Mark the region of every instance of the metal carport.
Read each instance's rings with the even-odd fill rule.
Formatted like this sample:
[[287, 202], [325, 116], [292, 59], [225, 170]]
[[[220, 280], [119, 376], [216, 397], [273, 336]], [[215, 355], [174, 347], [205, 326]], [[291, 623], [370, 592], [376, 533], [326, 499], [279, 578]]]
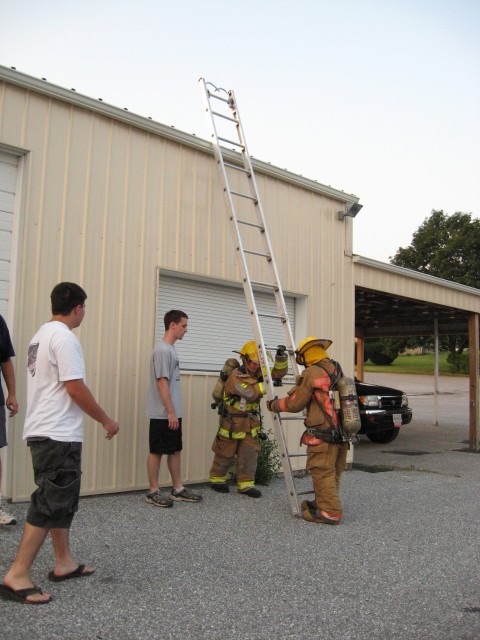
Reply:
[[363, 350], [365, 338], [434, 335], [437, 339], [439, 335], [469, 334], [470, 372], [469, 397], [469, 448], [474, 451], [480, 451], [479, 398], [479, 336], [480, 290], [386, 263], [355, 255], [354, 259], [355, 313], [355, 336], [357, 340], [357, 377], [363, 380]]

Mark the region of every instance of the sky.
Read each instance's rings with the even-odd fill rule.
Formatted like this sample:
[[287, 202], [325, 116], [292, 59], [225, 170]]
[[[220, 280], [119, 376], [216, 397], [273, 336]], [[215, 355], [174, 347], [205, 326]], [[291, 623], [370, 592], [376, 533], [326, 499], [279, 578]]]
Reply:
[[399, 247], [411, 245], [412, 235], [435, 208], [451, 214], [459, 210], [480, 218], [480, 0], [183, 0], [0, 0], [0, 64], [81, 93], [206, 139], [210, 139], [209, 124], [204, 112], [198, 82], [200, 77], [235, 92], [250, 155], [358, 197], [363, 207], [354, 221], [353, 252], [387, 263]]

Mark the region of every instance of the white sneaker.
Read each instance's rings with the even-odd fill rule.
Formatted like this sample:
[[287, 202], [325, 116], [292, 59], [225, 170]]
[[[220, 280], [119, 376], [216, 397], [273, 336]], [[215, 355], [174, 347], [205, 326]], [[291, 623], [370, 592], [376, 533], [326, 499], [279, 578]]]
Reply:
[[14, 517], [0, 509], [0, 525], [13, 525], [17, 524], [17, 520]]

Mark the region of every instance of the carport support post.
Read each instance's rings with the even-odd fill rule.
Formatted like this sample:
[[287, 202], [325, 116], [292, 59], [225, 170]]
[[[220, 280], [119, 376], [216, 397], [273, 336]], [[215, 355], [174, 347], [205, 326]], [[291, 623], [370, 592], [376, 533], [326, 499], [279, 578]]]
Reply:
[[438, 426], [438, 393], [439, 387], [438, 383], [439, 377], [439, 344], [438, 321], [438, 315], [436, 312], [434, 315], [434, 426]]
[[356, 377], [359, 381], [363, 381], [364, 377], [364, 338], [357, 335], [356, 338]]
[[479, 423], [479, 315], [473, 312], [469, 317], [469, 372], [470, 376], [469, 395], [469, 420], [470, 424], [469, 437], [469, 449], [476, 452], [479, 452], [479, 438], [480, 434]]

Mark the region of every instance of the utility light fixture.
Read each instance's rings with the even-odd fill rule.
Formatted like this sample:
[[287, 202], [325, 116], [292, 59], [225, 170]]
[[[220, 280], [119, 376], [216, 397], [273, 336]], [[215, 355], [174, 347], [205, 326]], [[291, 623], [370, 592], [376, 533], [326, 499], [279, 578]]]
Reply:
[[360, 203], [348, 202], [345, 206], [345, 211], [338, 211], [338, 220], [343, 221], [347, 217], [355, 218], [358, 213], [363, 207]]

